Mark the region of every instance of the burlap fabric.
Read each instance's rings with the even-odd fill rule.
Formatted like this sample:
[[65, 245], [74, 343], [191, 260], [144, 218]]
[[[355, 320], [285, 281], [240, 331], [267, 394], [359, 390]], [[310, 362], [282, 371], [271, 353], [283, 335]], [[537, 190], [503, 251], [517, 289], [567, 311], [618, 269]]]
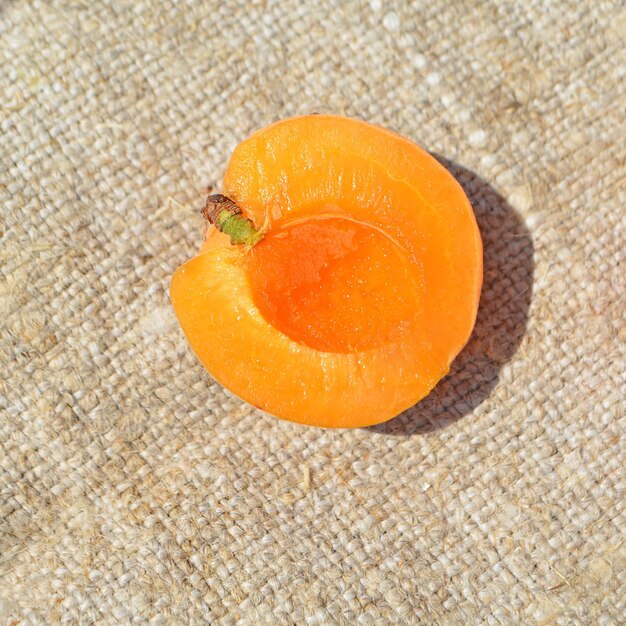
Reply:
[[[625, 123], [626, 12], [621, 2], [416, 2], [230, 2], [6, 0], [0, 3], [1, 340], [0, 502], [1, 623], [298, 625], [335, 624], [619, 624], [626, 610], [623, 420], [625, 371]], [[234, 146], [254, 130], [280, 118], [313, 111], [345, 114], [379, 123], [414, 139], [442, 158], [463, 183], [475, 207], [485, 243], [485, 282], [476, 333], [449, 376], [427, 400], [383, 427], [348, 431], [323, 431], [285, 423], [255, 411], [213, 382], [187, 347], [168, 300], [168, 283], [173, 270], [199, 248], [203, 227], [198, 213], [209, 185], [217, 187]]]

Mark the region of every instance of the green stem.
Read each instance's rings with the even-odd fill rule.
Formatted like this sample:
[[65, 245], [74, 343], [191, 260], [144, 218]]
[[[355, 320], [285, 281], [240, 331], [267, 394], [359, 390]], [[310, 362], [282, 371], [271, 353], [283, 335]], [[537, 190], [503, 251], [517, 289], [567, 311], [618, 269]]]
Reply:
[[236, 245], [243, 244], [252, 247], [264, 238], [264, 234], [256, 229], [252, 221], [242, 215], [242, 211], [234, 201], [221, 194], [208, 195], [206, 205], [202, 211], [202, 215], [221, 232], [230, 236], [231, 244]]

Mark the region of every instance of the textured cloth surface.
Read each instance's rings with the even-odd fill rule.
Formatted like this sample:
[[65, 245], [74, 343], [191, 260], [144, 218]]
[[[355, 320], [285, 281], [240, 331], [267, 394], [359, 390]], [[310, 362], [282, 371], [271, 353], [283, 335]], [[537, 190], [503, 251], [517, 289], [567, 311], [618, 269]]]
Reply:
[[[0, 4], [1, 335], [0, 340], [0, 623], [327, 624], [623, 624], [626, 605], [623, 421], [625, 370], [625, 123], [626, 12], [621, 2], [381, 2], [231, 2], [3, 0]], [[475, 335], [446, 378], [426, 400], [385, 426], [349, 431], [322, 431], [278, 421], [241, 402], [214, 382], [195, 359], [176, 323], [167, 291], [174, 268], [196, 252], [203, 234], [199, 210], [208, 186], [218, 187], [233, 147], [254, 130], [283, 117], [328, 111], [365, 119], [403, 133], [439, 156], [464, 185], [475, 207], [485, 244], [485, 282]]]

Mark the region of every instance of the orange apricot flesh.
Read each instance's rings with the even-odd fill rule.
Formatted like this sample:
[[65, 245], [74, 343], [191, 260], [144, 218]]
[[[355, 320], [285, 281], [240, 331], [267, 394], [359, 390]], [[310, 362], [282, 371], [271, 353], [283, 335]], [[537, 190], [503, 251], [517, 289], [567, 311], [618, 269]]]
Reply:
[[452, 361], [469, 339], [476, 317], [482, 280], [482, 244], [472, 208], [460, 185], [429, 153], [399, 135], [363, 122], [340, 117], [316, 115], [284, 120], [257, 132], [235, 149], [223, 181], [223, 191], [266, 236], [253, 246], [233, 245], [229, 237], [211, 225], [199, 254], [176, 271], [171, 284], [171, 298], [182, 328], [199, 360], [217, 380], [241, 398], [278, 417], [306, 424], [327, 427], [367, 426], [390, 419], [423, 398], [447, 372]]

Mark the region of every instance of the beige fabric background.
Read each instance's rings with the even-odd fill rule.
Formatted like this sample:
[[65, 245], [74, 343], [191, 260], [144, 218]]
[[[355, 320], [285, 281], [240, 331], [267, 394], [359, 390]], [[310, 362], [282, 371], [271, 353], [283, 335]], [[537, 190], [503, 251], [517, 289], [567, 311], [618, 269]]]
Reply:
[[[0, 390], [0, 622], [8, 624], [425, 624], [616, 624], [625, 622], [626, 560], [624, 493], [625, 255], [626, 12], [622, 2], [516, 2], [423, 0], [416, 2], [231, 2], [3, 0], [0, 4], [1, 385]], [[214, 383], [195, 359], [178, 328], [168, 298], [169, 276], [200, 246], [205, 188], [218, 185], [233, 147], [254, 130], [280, 118], [313, 111], [346, 114], [379, 123], [412, 138], [445, 159], [474, 202], [485, 242], [485, 285], [476, 333], [449, 376], [428, 399], [387, 425], [365, 430], [323, 431], [280, 422], [239, 401]]]

